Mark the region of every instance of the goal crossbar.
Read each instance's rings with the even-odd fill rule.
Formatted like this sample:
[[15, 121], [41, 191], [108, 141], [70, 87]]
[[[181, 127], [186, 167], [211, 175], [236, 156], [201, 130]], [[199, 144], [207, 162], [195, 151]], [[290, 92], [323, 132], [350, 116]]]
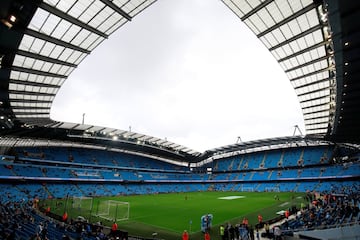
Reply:
[[129, 219], [130, 209], [130, 204], [129, 202], [125, 202], [112, 200], [105, 200], [107, 201], [102, 201], [98, 202], [97, 210], [95, 214], [95, 216], [105, 219], [115, 221], [127, 220]]

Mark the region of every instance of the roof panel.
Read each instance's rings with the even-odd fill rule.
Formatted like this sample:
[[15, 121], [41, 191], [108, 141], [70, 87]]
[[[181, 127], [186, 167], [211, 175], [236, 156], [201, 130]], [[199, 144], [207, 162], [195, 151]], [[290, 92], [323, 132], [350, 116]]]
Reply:
[[279, 27], [279, 28], [283, 35], [286, 39], [289, 39], [295, 35], [289, 25], [290, 24], [285, 24]]
[[257, 34], [261, 32], [260, 31], [257, 27], [251, 20], [251, 18], [248, 18], [244, 20], [245, 24], [250, 28], [250, 30]]
[[54, 37], [55, 37], [53, 33], [54, 32], [56, 28], [64, 26], [65, 24], [67, 25], [69, 25], [65, 23], [66, 21], [57, 16], [56, 15], [47, 13], [48, 15], [47, 19], [46, 20], [39, 29], [37, 26], [32, 30], [37, 30], [47, 35], [51, 35]]
[[247, 2], [249, 1], [234, 0], [236, 1], [231, 1], [235, 4], [233, 5], [236, 5], [238, 9], [240, 9], [243, 14], [245, 14], [251, 11], [254, 8]]
[[[258, 13], [254, 14], [255, 15], [260, 15], [263, 22], [266, 26], [266, 28], [272, 27], [272, 26], [276, 24], [276, 23], [272, 14], [269, 13], [268, 7], [262, 9], [260, 9]], [[266, 30], [264, 29], [260, 31]]]
[[59, 0], [55, 1], [51, 0], [44, 0], [44, 2], [57, 8], [63, 12], [68, 12], [68, 11], [72, 6], [73, 5], [78, 1], [76, 0]]
[[311, 130], [318, 131], [320, 129], [326, 130], [328, 126], [328, 122], [324, 123], [323, 122], [316, 124], [312, 124], [306, 125], [306, 130], [309, 131], [313, 131]]
[[38, 8], [35, 13], [33, 18], [28, 27], [29, 28], [37, 31], [41, 29], [42, 27], [47, 21], [50, 14], [46, 11], [40, 8]]
[[52, 35], [54, 38], [61, 39], [62, 39], [65, 34], [66, 34], [68, 29], [70, 28], [72, 24], [70, 22], [66, 21], [61, 21], [61, 25], [60, 25], [54, 29], [53, 33], [52, 31]]
[[29, 44], [31, 48], [30, 47], [30, 51], [36, 53], [40, 53], [40, 51], [41, 51], [43, 47], [46, 42], [44, 40], [35, 38], [31, 38], [34, 40]]
[[77, 34], [71, 41], [71, 44], [79, 46], [85, 49], [87, 49], [92, 42], [96, 40], [96, 34], [90, 34], [92, 33], [85, 29], [81, 29]]
[[[30, 50], [31, 52], [38, 53], [41, 55], [46, 56], [50, 56], [51, 54], [51, 53], [57, 45], [53, 43], [47, 42], [42, 40], [38, 41], [38, 39], [36, 39], [33, 44], [31, 49]], [[58, 56], [55, 57], [58, 58]], [[35, 45], [35, 49], [34, 47]], [[39, 46], [36, 46], [37, 45]]]
[[310, 108], [308, 111], [304, 111], [305, 117], [304, 119], [323, 118], [325, 117], [329, 118], [329, 114], [328, 116], [327, 111], [329, 111], [329, 105], [322, 105], [324, 106], [319, 106], [313, 107], [310, 111]]
[[[105, 4], [100, 1], [94, 1], [92, 2], [88, 1], [90, 4], [87, 8], [81, 15], [79, 18], [79, 20], [85, 23], [87, 23], [91, 26], [96, 28], [99, 24], [96, 24], [96, 21], [90, 21], [95, 18], [94, 17], [94, 16], [98, 16], [100, 10], [101, 11], [105, 6]], [[106, 19], [107, 18], [103, 16], [102, 20]], [[99, 21], [101, 21], [100, 19]]]
[[254, 8], [258, 6], [261, 2], [260, 0], [247, 0], [248, 4], [252, 7], [250, 8]]
[[106, 32], [106, 34], [110, 34], [112, 33], [119, 28], [124, 25], [127, 21], [125, 18], [121, 18], [118, 22], [109, 28]]
[[261, 17], [257, 14], [254, 14], [248, 18], [247, 21], [251, 22], [253, 27], [255, 28], [251, 30], [255, 31], [253, 32], [257, 34], [261, 32], [262, 32], [268, 28], [265, 24]]
[[320, 134], [324, 134], [325, 130], [326, 132], [327, 127], [319, 129], [306, 129], [307, 133], [310, 134], [316, 134], [314, 135]]
[[[276, 23], [280, 22], [283, 18], [282, 14], [281, 13], [280, 9], [279, 9], [277, 4], [276, 1], [274, 1], [272, 2], [265, 7], [267, 10], [271, 15], [274, 20], [275, 24]], [[269, 27], [271, 27], [270, 25]]]
[[67, 11], [68, 14], [76, 18], [79, 18], [86, 10], [91, 2], [92, 1], [84, 0], [77, 0], [74, 5]]
[[48, 56], [52, 58], [58, 59], [60, 55], [65, 48], [63, 46], [55, 45], [54, 43], [54, 48], [51, 50], [49, 55]]
[[123, 18], [120, 14], [117, 13], [109, 7], [106, 7], [102, 9], [101, 10], [89, 23], [89, 24], [98, 29], [102, 32], [107, 33], [108, 29], [112, 26], [117, 22]]
[[19, 113], [15, 115], [20, 119], [23, 118], [27, 119], [30, 118], [39, 119], [44, 118], [48, 118], [50, 117], [49, 114], [45, 114], [33, 113], [27, 114], [29, 113]]
[[72, 24], [68, 26], [66, 25], [62, 25], [62, 27], [66, 27], [66, 34], [60, 39], [63, 41], [67, 42], [71, 42], [77, 35], [81, 31], [81, 27]]
[[276, 1], [276, 3], [281, 13], [281, 15], [283, 18], [284, 19], [292, 15], [293, 11], [291, 8], [291, 7], [288, 1]]

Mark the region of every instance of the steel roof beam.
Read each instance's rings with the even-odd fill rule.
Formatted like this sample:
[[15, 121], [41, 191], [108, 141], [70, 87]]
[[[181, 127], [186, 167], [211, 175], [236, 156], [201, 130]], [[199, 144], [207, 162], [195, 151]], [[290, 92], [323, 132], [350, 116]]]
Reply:
[[311, 101], [318, 100], [326, 98], [330, 98], [330, 96], [326, 95], [327, 96], [323, 96], [309, 99], [301, 101], [300, 100], [300, 104], [303, 103], [310, 102]]
[[111, 1], [109, 0], [99, 0], [109, 7], [118, 13], [129, 21], [133, 20], [132, 19], [132, 17], [127, 13]]
[[329, 57], [330, 56], [326, 55], [325, 56], [315, 59], [311, 61], [309, 61], [294, 67], [289, 69], [285, 70], [285, 73], [287, 73], [294, 70], [310, 65], [314, 64], [315, 63], [320, 62], [320, 61], [328, 59]]
[[48, 112], [14, 112], [15, 115], [47, 115], [50, 113]]
[[9, 68], [11, 69], [10, 70], [16, 71], [23, 72], [31, 74], [39, 75], [44, 76], [59, 78], [63, 78], [66, 79], [67, 77], [66, 75], [62, 75], [48, 72], [46, 72], [38, 70], [21, 67], [13, 66]]
[[309, 47], [294, 53], [295, 54], [292, 54], [278, 60], [279, 63], [284, 62], [282, 61], [288, 60], [299, 55], [309, 52], [312, 50], [325, 45], [330, 43], [330, 41], [329, 40], [325, 40], [321, 42], [320, 42]]
[[51, 123], [54, 121], [49, 118], [50, 117], [42, 116], [37, 116], [36, 118], [32, 117], [26, 117], [28, 116], [21, 117], [23, 116], [17, 116], [18, 119], [23, 122], [29, 125], [37, 125], [37, 126], [50, 124]]
[[315, 123], [311, 123], [305, 124], [308, 126], [313, 126], [323, 124], [327, 124], [330, 122], [326, 121], [322, 121], [322, 122]]
[[57, 59], [49, 57], [48, 57], [34, 53], [21, 50], [17, 50], [16, 54], [27, 57], [35, 59], [45, 61], [43, 62], [48, 62], [61, 65], [72, 67], [76, 68], [78, 66], [75, 64], [71, 63]]
[[77, 127], [81, 125], [80, 124], [76, 124], [71, 128], [69, 129], [73, 130]]
[[310, 86], [316, 84], [324, 82], [329, 81], [334, 78], [326, 78], [324, 79], [318, 80], [310, 83], [304, 84], [293, 88], [296, 90], [301, 88]]
[[[9, 90], [9, 94], [17, 94], [26, 95], [41, 96], [54, 96], [57, 94], [50, 93], [34, 92], [27, 91], [13, 90]], [[12, 101], [11, 99], [10, 101]], [[37, 102], [36, 100], [35, 102]]]
[[316, 8], [317, 5], [313, 3], [303, 8], [297, 12], [296, 12], [288, 17], [277, 23], [271, 27], [260, 33], [256, 36], [259, 38], [276, 29], [277, 29], [283, 25], [295, 19], [309, 11], [315, 8]]
[[92, 128], [94, 126], [90, 125], [89, 127], [84, 129], [83, 131], [86, 131]]
[[293, 81], [303, 78], [316, 74], [326, 71], [328, 71], [332, 68], [330, 67], [325, 67], [325, 68], [317, 70], [317, 71], [312, 72], [296, 77], [289, 80], [292, 81]]
[[269, 47], [269, 51], [272, 51], [289, 43], [305, 36], [318, 30], [322, 29], [323, 25], [320, 24], [313, 27], [308, 29], [309, 30], [304, 31], [299, 34], [292, 37], [270, 48]]
[[[306, 115], [310, 115], [318, 113], [328, 112], [330, 110], [328, 109], [322, 109], [324, 110], [313, 111], [315, 112], [306, 113], [302, 114], [305, 116]], [[328, 115], [324, 116], [318, 117], [304, 118], [304, 120], [309, 120], [321, 118], [326, 117], [328, 117]]]
[[41, 100], [27, 99], [12, 99], [11, 98], [10, 103], [12, 102], [23, 103], [39, 103], [52, 104], [52, 101], [45, 100]]
[[31, 29], [26, 29], [24, 32], [24, 34], [26, 34], [36, 38], [41, 39], [45, 41], [50, 42], [56, 45], [63, 46], [63, 47], [71, 49], [88, 54], [90, 54], [90, 51], [88, 50], [77, 46], [61, 40], [57, 39], [45, 34], [35, 31]]
[[327, 127], [320, 127], [322, 128], [318, 127], [316, 128], [306, 128], [306, 131], [310, 131], [319, 130], [325, 130], [329, 128]]
[[62, 86], [57, 85], [41, 83], [37, 82], [24, 81], [20, 80], [9, 79], [9, 82], [12, 83], [17, 84], [21, 84], [29, 86], [48, 87], [46, 88], [59, 88]]
[[38, 6], [41, 8], [44, 10], [45, 10], [54, 15], [58, 16], [58, 17], [67, 21], [82, 28], [87, 30], [100, 36], [106, 38], [108, 38], [108, 35], [89, 25], [69, 15], [50, 5], [44, 2], [43, 2]]
[[12, 109], [37, 109], [48, 110], [52, 109], [49, 107], [44, 107], [28, 106], [12, 106]]
[[299, 97], [304, 96], [310, 94], [317, 93], [317, 92], [329, 89], [331, 89], [331, 87], [325, 87], [321, 88], [317, 88], [316, 90], [310, 91], [300, 94], [296, 95]]
[[[330, 104], [328, 101], [327, 103], [323, 103], [314, 105], [306, 106], [307, 107], [302, 107], [302, 109], [307, 109], [316, 107], [320, 107], [325, 106]], [[304, 115], [307, 114], [311, 114], [312, 112], [308, 113], [304, 113]]]
[[[250, 17], [251, 16], [256, 13], [260, 10], [265, 7], [269, 4], [273, 2], [275, 0], [267, 0], [263, 2], [251, 10], [239, 19], [241, 19], [243, 21]], [[237, 4], [236, 7], [238, 7]]]

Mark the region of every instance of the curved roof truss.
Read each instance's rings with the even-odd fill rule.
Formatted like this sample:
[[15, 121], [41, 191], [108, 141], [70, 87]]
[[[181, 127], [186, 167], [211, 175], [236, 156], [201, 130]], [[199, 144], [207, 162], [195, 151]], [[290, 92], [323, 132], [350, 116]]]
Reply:
[[26, 123], [35, 124], [47, 123], [46, 119], [50, 119], [50, 110], [52, 102], [62, 84], [82, 60], [104, 40], [117, 29], [129, 21], [136, 15], [156, 0], [116, 1], [103, 0], [99, 1], [46, 0], [39, 3], [34, 15], [26, 29], [19, 46], [15, 54], [13, 63], [10, 69], [9, 84], [9, 102], [16, 118]]
[[306, 134], [326, 134], [333, 121], [335, 109], [336, 83], [335, 78], [335, 64], [329, 24], [326, 10], [320, 1], [306, 0], [240, 0], [236, 1], [230, 0], [222, 0], [256, 35], [268, 49], [281, 66], [285, 72], [296, 92], [303, 112], [306, 130]]

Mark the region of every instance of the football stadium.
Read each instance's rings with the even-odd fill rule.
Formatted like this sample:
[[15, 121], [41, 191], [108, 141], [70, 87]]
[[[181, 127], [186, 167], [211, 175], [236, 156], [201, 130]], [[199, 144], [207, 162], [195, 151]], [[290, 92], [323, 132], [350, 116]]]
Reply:
[[242, 23], [246, 25], [282, 68], [293, 88], [301, 108], [305, 127], [304, 134], [296, 125], [294, 135], [246, 141], [240, 139], [235, 143], [206, 150], [201, 152], [165, 139], [133, 131], [89, 124], [60, 121], [50, 118], [50, 111], [59, 90], [79, 64], [99, 45], [106, 45], [109, 36], [152, 7], [156, 0], [0, 0], [0, 227], [0, 239], [85, 239], [160, 239], [167, 240], [184, 239], [220, 239], [224, 240], [243, 239], [360, 239], [360, 160], [360, 83], [359, 79], [360, 59], [360, 2], [348, 0], [221, 0], [221, 4]]

